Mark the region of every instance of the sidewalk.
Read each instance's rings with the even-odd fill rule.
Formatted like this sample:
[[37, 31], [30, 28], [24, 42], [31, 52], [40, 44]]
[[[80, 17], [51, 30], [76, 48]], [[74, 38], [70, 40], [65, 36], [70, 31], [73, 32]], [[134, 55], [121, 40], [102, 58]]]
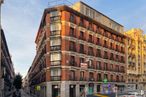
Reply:
[[35, 97], [37, 96], [33, 96], [28, 94], [22, 90], [21, 91], [21, 97]]

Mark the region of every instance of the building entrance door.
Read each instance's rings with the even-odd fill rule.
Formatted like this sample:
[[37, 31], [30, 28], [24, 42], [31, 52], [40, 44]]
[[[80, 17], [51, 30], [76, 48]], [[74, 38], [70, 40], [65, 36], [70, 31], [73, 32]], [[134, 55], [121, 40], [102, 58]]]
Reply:
[[75, 85], [70, 85], [70, 90], [69, 92], [70, 94], [69, 93], [70, 97], [76, 97], [76, 89]]
[[60, 94], [60, 87], [59, 89], [58, 85], [52, 85], [52, 97], [58, 97]]
[[97, 85], [97, 92], [100, 92], [100, 85]]

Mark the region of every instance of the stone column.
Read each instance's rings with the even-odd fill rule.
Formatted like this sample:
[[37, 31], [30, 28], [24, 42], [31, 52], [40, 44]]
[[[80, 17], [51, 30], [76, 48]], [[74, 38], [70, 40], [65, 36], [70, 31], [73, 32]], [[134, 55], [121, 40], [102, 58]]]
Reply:
[[52, 84], [49, 82], [47, 82], [46, 85], [46, 97], [52, 97]]
[[94, 93], [98, 93], [97, 92], [96, 89], [97, 91], [97, 86], [98, 85], [94, 84]]
[[76, 86], [76, 97], [80, 97], [80, 88], [78, 83]]
[[69, 97], [69, 83], [66, 81], [62, 81], [61, 84], [61, 97]]

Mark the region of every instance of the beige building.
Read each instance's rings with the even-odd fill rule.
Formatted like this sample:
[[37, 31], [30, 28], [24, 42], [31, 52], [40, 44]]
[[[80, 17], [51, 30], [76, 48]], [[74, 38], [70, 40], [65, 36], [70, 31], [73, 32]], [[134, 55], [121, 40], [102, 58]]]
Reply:
[[146, 40], [145, 42], [146, 38], [144, 37], [146, 37], [141, 29], [132, 29], [130, 30], [126, 32], [125, 31], [125, 35], [127, 35], [127, 81], [128, 85], [127, 86], [129, 90], [134, 89], [132, 90], [139, 89], [143, 89], [146, 90], [146, 88], [144, 89], [143, 85], [144, 86], [146, 82], [146, 81], [145, 77], [144, 77], [146, 73]]

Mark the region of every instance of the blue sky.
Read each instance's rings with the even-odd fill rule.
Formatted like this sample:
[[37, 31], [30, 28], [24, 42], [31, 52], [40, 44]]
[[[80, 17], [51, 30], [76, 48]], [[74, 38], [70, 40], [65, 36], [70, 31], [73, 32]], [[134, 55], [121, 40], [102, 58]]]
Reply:
[[[14, 66], [16, 73], [19, 72], [23, 75], [27, 75], [26, 74], [30, 66], [31, 65], [35, 55], [35, 44], [34, 42], [37, 32], [44, 9], [48, 7], [48, 1], [51, 1], [49, 0], [5, 0], [4, 4], [2, 6], [2, 26], [4, 30], [6, 37], [10, 53], [11, 53]], [[125, 26], [125, 30], [127, 30], [133, 28], [140, 28], [146, 32], [146, 1], [144, 0], [81, 0], [83, 1], [102, 13], [108, 16], [119, 23]], [[70, 0], [70, 2], [75, 2], [78, 0]]]

